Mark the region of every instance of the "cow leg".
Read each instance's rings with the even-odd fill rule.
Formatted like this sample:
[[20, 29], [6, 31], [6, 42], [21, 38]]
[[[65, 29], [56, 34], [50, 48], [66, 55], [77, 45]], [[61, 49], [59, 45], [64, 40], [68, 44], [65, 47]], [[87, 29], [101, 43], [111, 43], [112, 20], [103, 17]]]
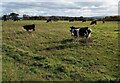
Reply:
[[79, 37], [75, 37], [74, 40], [74, 42], [79, 42]]
[[89, 45], [91, 33], [86, 37], [86, 44]]
[[97, 22], [95, 22], [95, 25], [97, 25]]
[[29, 29], [25, 29], [28, 31], [29, 31]]
[[78, 39], [76, 38], [78, 37], [75, 37], [75, 41], [76, 43]]
[[75, 43], [77, 39], [77, 37], [73, 37], [73, 43]]
[[86, 44], [89, 45], [90, 38], [88, 36], [86, 39]]
[[33, 28], [33, 31], [35, 31], [35, 28]]

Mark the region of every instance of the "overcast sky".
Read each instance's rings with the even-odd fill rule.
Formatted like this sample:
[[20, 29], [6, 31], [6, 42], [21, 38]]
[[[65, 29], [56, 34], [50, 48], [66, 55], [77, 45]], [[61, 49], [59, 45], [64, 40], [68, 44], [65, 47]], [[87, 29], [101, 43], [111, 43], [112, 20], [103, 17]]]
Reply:
[[90, 16], [105, 16], [114, 15], [118, 15], [118, 1], [120, 0], [83, 0], [85, 1], [81, 0], [25, 0], [27, 1], [23, 0], [5, 0], [3, 1], [4, 0], [0, 1], [0, 5], [1, 7], [0, 11], [0, 15], [3, 15], [8, 14], [12, 12], [18, 13], [21, 17], [24, 13], [25, 14], [32, 16], [36, 16], [34, 15], [41, 16], [78, 16], [76, 17], [83, 16], [87, 17]]

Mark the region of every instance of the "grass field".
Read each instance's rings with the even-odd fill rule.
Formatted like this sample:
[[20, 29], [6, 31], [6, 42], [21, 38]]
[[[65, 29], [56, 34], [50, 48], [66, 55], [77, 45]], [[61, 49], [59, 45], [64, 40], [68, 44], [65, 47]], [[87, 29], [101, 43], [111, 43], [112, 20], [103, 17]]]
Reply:
[[[95, 81], [102, 80], [100, 81], [120, 80], [120, 76], [119, 67], [120, 67], [119, 63], [118, 36], [118, 26], [117, 22], [106, 22], [104, 25], [102, 22], [98, 22], [98, 24], [93, 26], [88, 25], [90, 22], [83, 23], [81, 22], [73, 22], [61, 21], [50, 23], [46, 23], [46, 21], [42, 21], [26, 20], [27, 21], [20, 20], [22, 21], [15, 22], [11, 21], [3, 22], [2, 33], [2, 38], [3, 36], [2, 43], [2, 66], [3, 70], [2, 72], [3, 76], [2, 77], [3, 81], [29, 81], [27, 80], [36, 81], [68, 81]], [[69, 30], [71, 25], [76, 26], [87, 26], [91, 28], [92, 30], [91, 42], [89, 46], [88, 47], [85, 43], [85, 38], [79, 38], [79, 42], [72, 42], [72, 38]], [[33, 22], [36, 26], [36, 31], [30, 31], [28, 32], [23, 29], [22, 26], [28, 24], [33, 24]]]

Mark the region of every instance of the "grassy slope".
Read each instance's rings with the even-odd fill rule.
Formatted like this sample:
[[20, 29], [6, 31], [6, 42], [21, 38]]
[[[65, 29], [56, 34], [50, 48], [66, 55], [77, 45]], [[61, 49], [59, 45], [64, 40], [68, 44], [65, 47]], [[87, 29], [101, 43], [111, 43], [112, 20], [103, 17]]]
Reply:
[[[3, 58], [3, 80], [56, 80], [86, 80], [90, 81], [95, 80], [115, 80], [119, 79], [118, 74], [119, 74], [118, 69], [119, 66], [118, 61], [118, 35], [117, 37], [118, 32], [113, 30], [117, 30], [117, 23], [115, 22], [108, 22], [104, 24], [103, 25], [100, 21], [97, 26], [96, 24], [94, 27], [89, 25], [89, 22], [86, 23], [76, 22], [71, 23], [63, 21], [50, 23], [45, 23], [45, 21], [23, 21], [15, 22], [10, 21], [6, 22], [3, 22], [3, 49], [2, 56], [3, 54], [2, 60]], [[69, 31], [69, 28], [71, 25], [76, 26], [90, 26], [92, 29], [92, 42], [89, 47], [84, 44], [84, 39], [80, 38], [80, 42], [76, 42], [74, 43], [72, 42], [72, 38]], [[35, 32], [31, 31], [27, 32], [21, 28], [23, 27], [21, 26], [28, 24], [33, 24], [31, 23], [35, 23], [36, 27], [36, 31]]]

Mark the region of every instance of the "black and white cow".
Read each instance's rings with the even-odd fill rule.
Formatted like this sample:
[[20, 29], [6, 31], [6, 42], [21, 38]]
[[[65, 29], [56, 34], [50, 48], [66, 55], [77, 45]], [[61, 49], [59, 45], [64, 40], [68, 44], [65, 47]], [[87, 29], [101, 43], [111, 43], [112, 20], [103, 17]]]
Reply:
[[47, 22], [45, 23], [52, 22], [52, 19], [47, 19]]
[[35, 24], [31, 24], [33, 25], [26, 25], [22, 27], [28, 31], [32, 29], [34, 32], [35, 30]]
[[72, 29], [70, 31], [72, 36], [74, 36], [74, 38], [81, 37], [86, 37], [86, 44], [89, 44], [92, 30], [90, 28], [86, 27], [75, 27], [71, 26], [70, 28]]

